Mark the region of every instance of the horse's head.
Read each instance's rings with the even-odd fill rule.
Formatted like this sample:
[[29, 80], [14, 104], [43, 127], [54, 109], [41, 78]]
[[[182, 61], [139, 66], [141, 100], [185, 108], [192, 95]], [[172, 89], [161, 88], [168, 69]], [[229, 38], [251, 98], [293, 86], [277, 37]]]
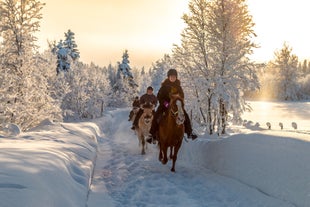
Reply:
[[169, 113], [175, 118], [177, 126], [183, 124], [185, 120], [184, 107], [184, 101], [182, 97], [178, 94], [170, 94], [170, 98], [169, 111], [170, 111]]
[[153, 115], [154, 105], [150, 103], [145, 103], [147, 104], [143, 104], [141, 107], [143, 111], [143, 115], [142, 113], [141, 117], [143, 121], [146, 125], [151, 124], [153, 117]]

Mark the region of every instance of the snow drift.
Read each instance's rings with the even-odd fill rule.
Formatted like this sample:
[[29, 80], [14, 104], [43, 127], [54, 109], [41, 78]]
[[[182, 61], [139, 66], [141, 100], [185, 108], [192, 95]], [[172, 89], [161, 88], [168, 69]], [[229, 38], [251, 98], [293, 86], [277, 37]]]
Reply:
[[[149, 206], [157, 206], [158, 202], [170, 207], [181, 203], [181, 206], [199, 206], [203, 203], [208, 202], [215, 205], [230, 206], [279, 206], [297, 206], [306, 207], [310, 202], [310, 154], [309, 131], [271, 130], [264, 130], [258, 127], [237, 127], [233, 129], [240, 132], [222, 138], [213, 138], [203, 134], [196, 140], [183, 143], [178, 158], [176, 175], [170, 172], [170, 166], [161, 165], [157, 159], [157, 149], [152, 146], [145, 156], [141, 156], [136, 137], [130, 129], [130, 124], [127, 120], [128, 110], [111, 111], [102, 118], [90, 122], [68, 123], [55, 123], [47, 121], [31, 131], [14, 136], [4, 136], [0, 138], [0, 207], [8, 207], [29, 206], [33, 207], [80, 206], [100, 206], [104, 204], [111, 206], [117, 206], [128, 202], [134, 206], [138, 204]], [[153, 186], [157, 187], [160, 183], [165, 186], [165, 192], [174, 191], [173, 202], [170, 195], [163, 193], [162, 197], [145, 197], [146, 191]], [[96, 178], [92, 179], [96, 161], [97, 166], [102, 165]], [[106, 151], [98, 151], [98, 146], [103, 146]], [[181, 189], [170, 187], [175, 183]], [[132, 187], [137, 191], [132, 193]], [[90, 190], [91, 181], [93, 188]], [[198, 173], [202, 174], [193, 177]], [[222, 189], [228, 187], [228, 190]]]
[[[267, 195], [290, 203], [296, 206], [309, 206], [310, 200], [310, 166], [306, 163], [310, 163], [310, 143], [304, 139], [310, 135], [302, 134], [304, 135], [292, 134], [286, 131], [286, 136], [272, 135], [264, 133], [236, 134], [224, 139], [214, 140], [210, 139], [209, 141], [203, 140], [183, 146], [183, 153], [182, 157], [186, 162], [195, 163], [195, 165], [201, 165], [217, 173], [237, 180], [245, 184], [254, 188]], [[291, 137], [299, 136], [300, 140]]]

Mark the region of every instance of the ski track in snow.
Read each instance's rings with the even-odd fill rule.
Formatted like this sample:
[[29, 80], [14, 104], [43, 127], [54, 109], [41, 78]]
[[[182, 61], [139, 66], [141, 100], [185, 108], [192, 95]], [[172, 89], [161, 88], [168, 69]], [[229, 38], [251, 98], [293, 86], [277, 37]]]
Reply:
[[[176, 161], [176, 173], [170, 172], [171, 164], [171, 160], [166, 165], [162, 165], [158, 160], [158, 148], [154, 145], [149, 145], [145, 155], [141, 155], [137, 137], [130, 128], [131, 123], [124, 119], [130, 111], [123, 109], [114, 112], [107, 115], [104, 123], [100, 123], [103, 132], [102, 136], [99, 140], [98, 154], [92, 182], [86, 207], [96, 207], [100, 202], [104, 206], [146, 206], [150, 207], [154, 206], [189, 206], [228, 207], [283, 206], [293, 206], [289, 204], [275, 199], [261, 192], [257, 189], [248, 186], [230, 178], [221, 176], [207, 169], [197, 166], [193, 166], [179, 159]], [[184, 142], [182, 147], [188, 143]]]

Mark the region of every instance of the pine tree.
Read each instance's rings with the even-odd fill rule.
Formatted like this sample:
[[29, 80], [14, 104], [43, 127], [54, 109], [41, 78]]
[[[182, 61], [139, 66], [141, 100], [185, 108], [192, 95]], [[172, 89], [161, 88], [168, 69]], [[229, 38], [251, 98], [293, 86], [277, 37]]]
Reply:
[[74, 35], [75, 35], [71, 30], [67, 30], [69, 31], [65, 34], [65, 40], [60, 40], [58, 44], [56, 46], [54, 43], [54, 47], [50, 51], [57, 56], [57, 65], [56, 70], [58, 75], [60, 71], [64, 71], [67, 72], [70, 68], [72, 64], [76, 63], [80, 56], [80, 54], [77, 48], [77, 44], [75, 43], [75, 39]]
[[69, 50], [66, 48], [65, 48], [62, 40], [60, 40], [60, 41], [57, 45], [55, 50], [53, 47], [52, 51], [56, 51], [57, 61], [57, 65], [56, 69], [58, 75], [61, 71], [67, 72], [70, 68], [69, 54]]
[[129, 57], [128, 52], [126, 49], [122, 56], [122, 60], [121, 64], [119, 61], [118, 66], [118, 68], [116, 82], [113, 86], [113, 89], [115, 104], [118, 104], [120, 106], [126, 106], [130, 104], [131, 104], [132, 97], [137, 96], [138, 92], [137, 91], [138, 85], [135, 83], [134, 78], [132, 74], [130, 65], [129, 64]]
[[77, 45], [75, 41], [75, 33], [74, 33], [69, 29], [67, 33], [65, 33], [64, 48], [66, 48], [68, 51], [68, 53], [74, 62], [75, 61], [80, 57], [80, 54], [77, 48]]

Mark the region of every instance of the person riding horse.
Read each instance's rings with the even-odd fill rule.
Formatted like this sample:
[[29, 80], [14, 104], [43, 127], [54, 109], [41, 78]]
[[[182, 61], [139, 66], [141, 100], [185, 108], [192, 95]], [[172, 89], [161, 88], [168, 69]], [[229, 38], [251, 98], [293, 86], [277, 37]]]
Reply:
[[140, 106], [140, 101], [138, 96], [136, 96], [132, 104], [132, 108], [133, 108], [130, 112], [128, 121], [132, 121], [131, 120], [135, 113], [135, 109], [139, 108]]
[[[163, 114], [167, 109], [169, 105], [170, 99], [169, 94], [174, 94], [178, 93], [184, 100], [184, 94], [183, 89], [182, 89], [180, 80], [176, 77], [178, 76], [176, 69], [170, 69], [167, 73], [167, 79], [165, 79], [162, 83], [161, 87], [158, 92], [157, 97], [159, 104], [160, 104], [155, 113], [150, 131], [150, 135], [146, 141], [149, 143], [152, 143], [152, 140], [157, 140], [156, 133], [158, 130], [159, 124], [159, 120], [163, 115]], [[189, 136], [187, 137], [193, 140], [197, 138], [197, 135], [192, 133], [192, 128], [190, 120], [188, 115], [186, 111], [184, 111], [185, 115], [185, 123], [184, 121], [185, 129], [185, 133]]]
[[[140, 105], [148, 104], [152, 104], [154, 107], [155, 108], [157, 104], [157, 98], [153, 93], [153, 87], [151, 86], [149, 86], [146, 93], [140, 97]], [[139, 119], [141, 116], [143, 112], [144, 111], [140, 108], [135, 118], [132, 126], [131, 129], [134, 130], [138, 127], [138, 123]]]

